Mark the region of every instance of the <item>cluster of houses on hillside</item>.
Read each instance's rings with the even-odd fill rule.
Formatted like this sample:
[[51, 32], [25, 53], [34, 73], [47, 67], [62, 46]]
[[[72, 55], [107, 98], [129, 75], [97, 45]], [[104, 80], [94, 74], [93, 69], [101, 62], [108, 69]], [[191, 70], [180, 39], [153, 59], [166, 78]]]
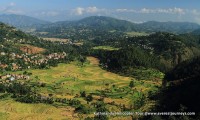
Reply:
[[64, 52], [62, 53], [53, 53], [46, 56], [47, 61], [49, 59], [63, 59], [68, 55]]
[[17, 80], [29, 80], [30, 78], [30, 76], [29, 75], [17, 74], [8, 74], [4, 75], [0, 75], [0, 79], [3, 80], [8, 80], [12, 81]]
[[[25, 64], [27, 65], [25, 69], [30, 68], [35, 65], [47, 64], [49, 60], [58, 60], [63, 59], [68, 55], [64, 52], [60, 53], [54, 53], [47, 55], [43, 55], [39, 54], [33, 55], [26, 53], [27, 54], [22, 54], [10, 53], [8, 56], [10, 60], [18, 61], [22, 61], [20, 62], [12, 63], [11, 64], [9, 60], [6, 65], [6, 63], [1, 63], [1, 60], [0, 63], [0, 68], [3, 69], [4, 69], [10, 66], [12, 70], [17, 70], [22, 69], [22, 65], [20, 64]], [[2, 52], [1, 51], [0, 55], [3, 56], [7, 55], [6, 53]]]

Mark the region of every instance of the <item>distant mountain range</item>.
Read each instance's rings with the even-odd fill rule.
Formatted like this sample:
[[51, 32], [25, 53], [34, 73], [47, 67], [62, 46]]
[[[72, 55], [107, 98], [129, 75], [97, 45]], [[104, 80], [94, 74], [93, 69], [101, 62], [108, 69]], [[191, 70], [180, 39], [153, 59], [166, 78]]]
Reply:
[[131, 31], [145, 32], [149, 33], [156, 32], [167, 32], [179, 34], [192, 32], [197, 29], [200, 29], [200, 25], [195, 23], [185, 22], [161, 22], [151, 21], [139, 24], [133, 23], [128, 21], [116, 19], [114, 18], [102, 16], [92, 16], [76, 21], [66, 21], [58, 22], [46, 25], [39, 28], [40, 30], [43, 29], [43, 30], [48, 29], [52, 29], [54, 28], [59, 29], [60, 26], [63, 29], [71, 27], [83, 27], [99, 29], [109, 30], [116, 30], [124, 32]]
[[0, 22], [2, 22], [16, 27], [21, 29], [26, 28], [31, 28], [39, 25], [50, 24], [50, 22], [41, 20], [31, 17], [23, 15], [18, 15], [12, 14], [6, 15], [8, 14], [2, 14], [4, 15], [0, 15]]
[[126, 31], [130, 31], [134, 30], [134, 26], [135, 24], [128, 21], [116, 19], [115, 18], [100, 16], [102, 17], [96, 16], [91, 16], [93, 17], [88, 17], [80, 20], [74, 21], [61, 21], [53, 23], [46, 25], [41, 26], [39, 29], [45, 29], [58, 28], [62, 28], [79, 27], [84, 27], [97, 29], [108, 30], [115, 30]]
[[148, 22], [147, 22], [140, 24], [137, 25], [138, 29], [138, 30], [148, 32], [157, 32], [159, 31], [164, 32], [179, 33], [177, 34], [184, 33], [188, 33], [200, 28], [200, 25], [195, 23], [185, 22], [162, 22], [150, 21]]
[[10, 15], [0, 15], [0, 20], [1, 22], [9, 24], [16, 27], [20, 29], [27, 28], [38, 28], [36, 29], [40, 31], [42, 30], [45, 32], [46, 29], [56, 29], [58, 33], [64, 29], [81, 27], [93, 29], [100, 29], [112, 31], [112, 30], [123, 31], [123, 32], [132, 31], [146, 32], [149, 33], [161, 31], [162, 32], [168, 32], [177, 34], [188, 33], [192, 32], [198, 29], [200, 29], [200, 25], [195, 23], [185, 22], [161, 22], [151, 21], [139, 24], [133, 23], [125, 20], [121, 20], [109, 17], [101, 16], [93, 16], [85, 18], [80, 20], [74, 21], [62, 21], [53, 23], [46, 21], [40, 20], [35, 18], [22, 15], [16, 15], [12, 14]]

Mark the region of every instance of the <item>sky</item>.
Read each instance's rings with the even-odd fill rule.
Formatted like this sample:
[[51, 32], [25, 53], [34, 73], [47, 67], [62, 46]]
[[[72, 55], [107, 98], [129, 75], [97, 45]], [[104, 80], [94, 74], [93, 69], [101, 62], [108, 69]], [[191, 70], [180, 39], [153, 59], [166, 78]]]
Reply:
[[89, 16], [108, 16], [120, 19], [122, 19], [138, 23], [149, 21], [159, 21], [164, 22], [168, 21], [185, 22], [191, 22], [200, 23], [200, 0], [0, 0], [0, 14], [16, 14], [25, 15], [53, 22], [57, 21], [74, 20], [83, 18]]

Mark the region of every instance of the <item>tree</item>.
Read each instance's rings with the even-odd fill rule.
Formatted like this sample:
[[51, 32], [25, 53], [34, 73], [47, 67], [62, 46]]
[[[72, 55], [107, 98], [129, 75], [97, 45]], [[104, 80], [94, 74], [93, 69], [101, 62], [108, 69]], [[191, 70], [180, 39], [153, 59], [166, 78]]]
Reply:
[[146, 99], [144, 94], [141, 94], [135, 102], [134, 100], [134, 108], [136, 109], [140, 109], [145, 103], [145, 99]]
[[84, 91], [80, 92], [81, 97], [86, 97], [86, 93], [87, 92]]
[[81, 104], [82, 105], [80, 105], [74, 109], [76, 110], [74, 111], [79, 112], [84, 114], [88, 114], [90, 111], [91, 110], [85, 107], [85, 106]]
[[90, 94], [86, 97], [86, 101], [91, 102], [93, 99], [92, 95]]
[[97, 115], [95, 115], [94, 120], [108, 120], [108, 119], [107, 115], [102, 114], [100, 113], [110, 112], [106, 109], [105, 104], [104, 102], [97, 102], [96, 105], [96, 111]]
[[27, 75], [27, 73], [29, 72], [25, 71], [24, 70], [23, 75]]
[[6, 91], [6, 88], [4, 84], [0, 84], [0, 92], [3, 93]]
[[134, 87], [134, 81], [132, 81], [134, 80], [130, 81], [129, 87], [132, 88]]

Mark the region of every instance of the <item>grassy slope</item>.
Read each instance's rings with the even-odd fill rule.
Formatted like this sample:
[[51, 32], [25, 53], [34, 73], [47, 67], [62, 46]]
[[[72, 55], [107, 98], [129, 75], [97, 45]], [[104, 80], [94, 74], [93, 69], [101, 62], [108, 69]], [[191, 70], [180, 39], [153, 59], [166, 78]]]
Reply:
[[53, 106], [49, 105], [41, 104], [28, 104], [12, 101], [14, 100], [1, 100], [0, 105], [0, 119], [3, 120], [7, 119], [10, 120], [52, 120], [50, 119], [57, 120], [63, 120], [72, 118], [73, 117], [69, 115], [71, 115], [74, 113], [68, 112], [67, 113], [66, 108], [57, 108]]
[[119, 50], [119, 48], [115, 48], [110, 46], [97, 46], [92, 48], [95, 50], [106, 50], [110, 51], [115, 50]]
[[[161, 81], [157, 82], [142, 80], [144, 81], [135, 81], [135, 87], [131, 89], [128, 86], [132, 78], [128, 77], [121, 76], [107, 71], [100, 68], [98, 59], [92, 57], [88, 57], [88, 62], [81, 67], [78, 62], [73, 62], [69, 64], [60, 64], [56, 67], [52, 67], [51, 69], [43, 70], [27, 70], [28, 72], [32, 72], [33, 75], [30, 77], [32, 78], [31, 83], [37, 82], [41, 82], [46, 83], [46, 87], [40, 88], [39, 87], [38, 92], [44, 95], [48, 95], [48, 94], [52, 93], [54, 97], [65, 98], [72, 98], [81, 91], [86, 91], [86, 93], [95, 93], [94, 97], [99, 99], [98, 90], [104, 90], [107, 88], [112, 90], [112, 93], [105, 93], [109, 96], [104, 99], [105, 103], [108, 103], [114, 101], [119, 104], [121, 103], [126, 105], [127, 107], [131, 104], [133, 104], [134, 99], [138, 96], [139, 92], [138, 91], [146, 93], [150, 90], [156, 90], [156, 86], [160, 86]], [[4, 118], [8, 117], [9, 119], [13, 116], [18, 116], [15, 118], [19, 119], [24, 117], [28, 117], [33, 120], [33, 116], [40, 118], [39, 116], [42, 115], [41, 119], [56, 118], [62, 119], [63, 118], [70, 118], [63, 115], [62, 112], [63, 108], [57, 108], [49, 105], [39, 104], [27, 104], [15, 102], [10, 100], [0, 101], [0, 118]], [[16, 110], [10, 110], [8, 115], [5, 113], [5, 109], [9, 108], [9, 107]], [[114, 90], [115, 89], [111, 85], [115, 85], [118, 90], [122, 89], [126, 90], [122, 92]], [[112, 106], [108, 108], [112, 111], [119, 111], [114, 107], [116, 106]], [[77, 98], [82, 101], [82, 104], [86, 104], [86, 101], [82, 98]], [[47, 115], [49, 113], [44, 111], [50, 111], [51, 115]], [[73, 113], [73, 110], [69, 111], [69, 112]], [[22, 73], [21, 71], [16, 73]], [[15, 112], [19, 110], [21, 112]], [[105, 85], [107, 82], [108, 86]], [[56, 111], [52, 113], [51, 111]], [[94, 99], [93, 103], [96, 100]]]
[[28, 71], [33, 73], [33, 76], [32, 76], [34, 80], [37, 81], [34, 77], [38, 75], [39, 79], [38, 81], [43, 82], [50, 86], [54, 84], [55, 85], [65, 88], [68, 88], [74, 90], [84, 90], [88, 92], [93, 92], [93, 90], [99, 89], [99, 85], [101, 85], [102, 81], [105, 81], [105, 83], [110, 83], [110, 82], [114, 83], [119, 83], [119, 82], [128, 84], [131, 78], [127, 77], [120, 76], [116, 74], [102, 70], [98, 65], [98, 63], [95, 58], [90, 57], [88, 58], [91, 62], [91, 64], [85, 64], [84, 67], [79, 67], [77, 62], [74, 62], [70, 64], [59, 64], [59, 66], [58, 67], [54, 67], [50, 69], [46, 70], [32, 70]]

